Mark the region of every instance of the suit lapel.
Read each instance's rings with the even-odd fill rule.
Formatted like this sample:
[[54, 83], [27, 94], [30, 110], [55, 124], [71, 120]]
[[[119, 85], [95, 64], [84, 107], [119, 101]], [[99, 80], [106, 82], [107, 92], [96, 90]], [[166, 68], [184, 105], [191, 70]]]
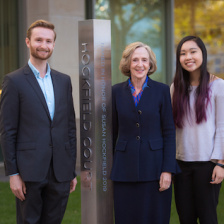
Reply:
[[[145, 90], [144, 88], [143, 93], [140, 100], [138, 106], [137, 104], [137, 109], [143, 102], [143, 107], [145, 103], [150, 103], [149, 102], [149, 99], [150, 95], [149, 95], [152, 89], [153, 83], [152, 79], [149, 78], [147, 84], [149, 86], [145, 87]], [[145, 101], [146, 99], [146, 102]]]
[[149, 76], [148, 79], [148, 84], [147, 82], [148, 86], [148, 87], [152, 87], [153, 85], [153, 81]]
[[51, 120], [50, 115], [46, 102], [44, 95], [40, 87], [38, 82], [35, 77], [35, 76], [32, 71], [29, 67], [28, 64], [24, 69], [24, 73], [26, 76], [26, 78], [28, 82], [32, 87], [36, 93], [41, 102], [41, 103], [43, 106], [49, 118], [49, 120], [50, 118]]
[[127, 98], [131, 103], [131, 106], [137, 111], [133, 97], [129, 86], [128, 79], [125, 83], [125, 91]]

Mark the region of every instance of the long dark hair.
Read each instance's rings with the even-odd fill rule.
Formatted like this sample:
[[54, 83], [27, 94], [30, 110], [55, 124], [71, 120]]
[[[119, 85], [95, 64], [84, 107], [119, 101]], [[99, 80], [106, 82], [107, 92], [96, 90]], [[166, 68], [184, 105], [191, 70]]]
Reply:
[[205, 46], [203, 42], [199, 37], [193, 36], [185, 36], [179, 43], [177, 47], [176, 54], [176, 71], [174, 79], [174, 90], [172, 103], [173, 105], [173, 111], [174, 119], [175, 123], [178, 128], [183, 128], [184, 124], [183, 119], [190, 110], [189, 100], [190, 80], [190, 76], [189, 72], [182, 68], [180, 61], [180, 54], [182, 45], [187, 41], [194, 41], [202, 51], [203, 60], [202, 64], [200, 68], [200, 76], [199, 85], [196, 90], [196, 100], [195, 104], [196, 118], [196, 123], [198, 124], [207, 119], [206, 115], [206, 111], [209, 101], [210, 103], [209, 88], [210, 75], [207, 69], [207, 51]]

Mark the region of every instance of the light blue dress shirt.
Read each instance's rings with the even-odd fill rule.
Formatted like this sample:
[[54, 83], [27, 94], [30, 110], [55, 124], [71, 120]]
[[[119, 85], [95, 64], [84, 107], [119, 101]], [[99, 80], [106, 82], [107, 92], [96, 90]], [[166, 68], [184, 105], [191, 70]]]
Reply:
[[51, 72], [51, 70], [49, 64], [47, 64], [47, 72], [43, 79], [42, 77], [41, 79], [39, 71], [35, 68], [29, 60], [28, 63], [29, 66], [33, 72], [41, 88], [45, 98], [48, 108], [52, 120], [53, 120], [55, 108], [55, 103], [54, 92], [53, 85], [50, 72]]

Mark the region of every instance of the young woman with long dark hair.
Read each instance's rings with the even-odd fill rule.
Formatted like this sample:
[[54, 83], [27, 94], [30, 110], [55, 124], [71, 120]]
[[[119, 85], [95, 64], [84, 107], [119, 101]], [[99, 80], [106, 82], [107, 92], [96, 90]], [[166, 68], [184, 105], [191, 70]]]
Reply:
[[203, 42], [199, 37], [193, 36], [188, 36], [183, 38], [177, 46], [176, 57], [176, 71], [173, 84], [171, 86], [171, 92], [174, 120], [176, 127], [176, 157], [182, 172], [174, 177], [175, 198], [177, 210], [181, 224], [198, 224], [197, 219], [202, 224], [218, 224], [216, 211], [221, 183], [224, 177], [224, 85], [224, 81], [209, 73], [207, 69], [207, 51]]

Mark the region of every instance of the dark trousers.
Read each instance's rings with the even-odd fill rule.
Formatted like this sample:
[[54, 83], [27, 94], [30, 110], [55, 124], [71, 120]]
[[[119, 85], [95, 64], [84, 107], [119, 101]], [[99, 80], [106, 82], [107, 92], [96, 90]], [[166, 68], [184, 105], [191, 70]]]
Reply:
[[67, 203], [69, 195], [70, 187], [70, 182], [64, 182], [60, 183], [56, 180], [53, 172], [52, 165], [50, 166], [49, 172], [45, 180], [41, 182], [25, 182], [27, 192], [25, 196], [25, 201], [21, 201], [16, 198], [17, 218], [17, 224], [60, 224], [63, 218]]
[[215, 164], [211, 162], [189, 162], [177, 161], [182, 171], [182, 173], [175, 175], [174, 180], [174, 185], [175, 199], [177, 211], [179, 216], [180, 224], [197, 224], [199, 219], [200, 224], [218, 224], [216, 209], [218, 204], [218, 200], [221, 184], [214, 184], [214, 185], [210, 183], [213, 171]]

